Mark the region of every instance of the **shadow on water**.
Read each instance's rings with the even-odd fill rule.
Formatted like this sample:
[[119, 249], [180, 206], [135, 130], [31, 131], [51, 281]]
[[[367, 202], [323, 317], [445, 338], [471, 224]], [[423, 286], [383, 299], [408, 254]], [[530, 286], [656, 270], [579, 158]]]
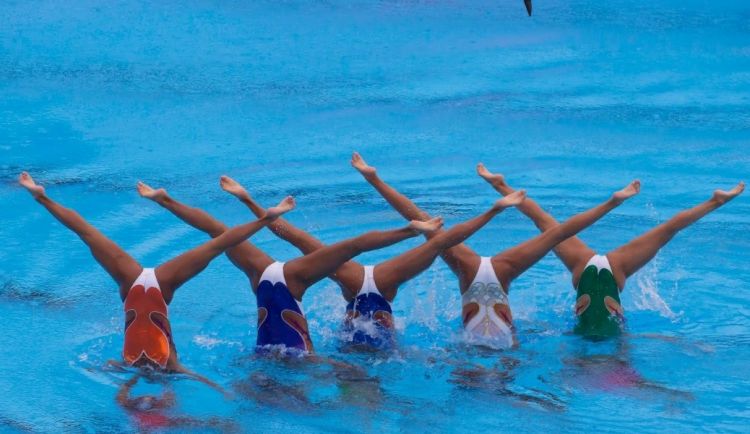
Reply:
[[21, 421], [16, 420], [5, 416], [0, 415], [0, 425], [3, 429], [3, 431], [23, 433], [31, 433], [35, 431], [32, 425], [28, 423]]
[[453, 365], [450, 375], [449, 382], [457, 387], [457, 391], [464, 392], [470, 392], [474, 394], [473, 399], [494, 400], [519, 405], [532, 405], [547, 411], [564, 412], [567, 408], [566, 402], [552, 392], [536, 388], [522, 387], [515, 384], [517, 377], [517, 372], [524, 362], [511, 352], [483, 348], [478, 350], [484, 358], [490, 356], [491, 366], [487, 367], [482, 364], [466, 360], [452, 360], [447, 362]]
[[375, 410], [381, 407], [385, 398], [379, 379], [371, 375], [361, 366], [348, 361], [314, 355], [296, 357], [287, 355], [269, 354], [259, 354], [235, 362], [234, 367], [244, 372], [251, 372], [242, 379], [233, 383], [233, 390], [250, 405], [271, 408], [294, 414], [316, 414], [328, 410], [335, 410], [343, 406]]
[[63, 297], [59, 297], [52, 293], [34, 288], [28, 288], [10, 279], [0, 283], [0, 302], [17, 303], [24, 303], [36, 306], [42, 306], [54, 308], [61, 308], [75, 304], [73, 299]]

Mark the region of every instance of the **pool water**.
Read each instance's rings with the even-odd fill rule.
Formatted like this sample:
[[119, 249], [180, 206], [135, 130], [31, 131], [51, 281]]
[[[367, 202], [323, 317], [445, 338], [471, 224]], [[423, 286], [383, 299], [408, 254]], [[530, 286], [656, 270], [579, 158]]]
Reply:
[[[318, 354], [359, 368], [332, 368], [326, 363], [254, 357], [256, 305], [244, 275], [223, 256], [178, 291], [170, 308], [175, 341], [183, 363], [235, 393], [232, 400], [197, 382], [178, 377], [139, 382], [135, 394], [175, 393], [177, 406], [159, 415], [128, 414], [115, 403], [118, 387], [132, 375], [102, 367], [121, 353], [124, 320], [116, 288], [82, 243], [15, 184], [19, 171], [29, 170], [54, 198], [75, 209], [144, 264], [154, 266], [207, 239], [134, 191], [137, 179], [166, 188], [175, 197], [234, 225], [252, 219], [246, 209], [217, 187], [220, 174], [235, 176], [264, 205], [293, 193], [299, 205], [288, 219], [326, 242], [405, 223], [347, 163], [352, 150], [359, 150], [385, 179], [449, 225], [477, 214], [498, 197], [473, 171], [481, 160], [562, 220], [595, 204], [636, 177], [643, 181], [642, 193], [581, 234], [585, 242], [603, 254], [710, 195], [714, 188], [729, 188], [750, 174], [750, 9], [745, 1], [664, 0], [659, 2], [536, 0], [533, 18], [527, 17], [521, 1], [99, 2], [87, 0], [65, 4], [49, 1], [4, 1], [0, 6], [0, 281], [0, 423], [6, 432], [134, 432], [168, 418], [176, 431], [378, 432], [747, 431], [750, 418], [750, 236], [750, 203], [746, 194], [680, 234], [629, 282], [622, 296], [628, 332], [619, 339], [591, 342], [572, 335], [574, 295], [567, 270], [550, 254], [513, 283], [510, 293], [520, 344], [516, 350], [491, 350], [467, 344], [461, 335], [460, 300], [456, 279], [441, 260], [402, 288], [394, 304], [399, 347], [387, 353], [353, 353], [342, 350], [341, 327], [345, 304], [336, 285], [327, 279], [310, 288], [303, 301]], [[503, 213], [468, 242], [478, 253], [489, 256], [537, 234], [534, 225], [515, 209]], [[288, 261], [299, 253], [264, 230], [252, 240], [275, 258]], [[422, 242], [416, 238], [360, 257], [364, 263], [378, 263]]]

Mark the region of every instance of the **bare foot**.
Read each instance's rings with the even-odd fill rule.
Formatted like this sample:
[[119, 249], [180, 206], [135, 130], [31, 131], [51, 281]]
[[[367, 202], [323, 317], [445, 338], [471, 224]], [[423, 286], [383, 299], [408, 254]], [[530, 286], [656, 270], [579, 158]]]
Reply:
[[413, 220], [409, 223], [408, 227], [422, 234], [427, 233], [431, 233], [438, 230], [442, 227], [444, 222], [442, 217], [436, 217], [426, 221]]
[[376, 169], [373, 167], [368, 165], [358, 152], [354, 152], [351, 159], [351, 165], [357, 170], [366, 178], [376, 174]]
[[484, 179], [493, 186], [504, 187], [506, 186], [504, 176], [500, 174], [495, 174], [491, 172], [481, 162], [477, 164], [476, 170], [478, 175]]
[[292, 196], [288, 196], [280, 202], [277, 206], [273, 207], [267, 209], [266, 213], [266, 217], [276, 218], [289, 211], [295, 208], [296, 204], [295, 200]]
[[494, 206], [498, 209], [503, 209], [519, 205], [526, 199], [526, 194], [525, 190], [519, 190], [512, 193], [497, 201]]
[[233, 195], [239, 199], [249, 198], [249, 194], [242, 185], [228, 176], [222, 175], [220, 178], [220, 185], [223, 190]]
[[732, 189], [728, 191], [720, 190], [715, 190], [713, 195], [713, 199], [721, 205], [733, 199], [744, 191], [745, 186], [745, 182], [740, 182]]
[[23, 187], [29, 191], [34, 198], [37, 198], [45, 195], [45, 189], [40, 185], [36, 184], [32, 177], [25, 171], [20, 174], [19, 178], [19, 182]]
[[145, 198], [158, 202], [162, 200], [167, 196], [167, 192], [164, 188], [154, 189], [148, 185], [138, 180], [137, 186], [137, 190], [140, 195]]
[[633, 196], [639, 193], [641, 186], [640, 180], [634, 180], [627, 186], [621, 190], [613, 194], [613, 199], [620, 203], [621, 203]]

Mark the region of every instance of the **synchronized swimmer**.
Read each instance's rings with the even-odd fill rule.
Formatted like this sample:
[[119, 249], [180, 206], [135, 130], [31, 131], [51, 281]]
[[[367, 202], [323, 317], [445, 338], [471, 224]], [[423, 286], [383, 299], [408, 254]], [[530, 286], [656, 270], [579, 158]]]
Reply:
[[[221, 188], [234, 196], [254, 214], [257, 220], [230, 228], [203, 210], [177, 202], [162, 188], [155, 189], [141, 182], [136, 185], [140, 195], [157, 203], [188, 224], [210, 236], [211, 240], [153, 268], [145, 268], [75, 212], [50, 199], [43, 188], [24, 171], [18, 182], [57, 219], [77, 235], [89, 248], [95, 259], [117, 283], [126, 316], [122, 360], [128, 366], [172, 373], [183, 373], [220, 390], [216, 384], [179, 364], [167, 311], [177, 289], [208, 266], [212, 260], [223, 253], [247, 276], [257, 301], [258, 314], [257, 349], [261, 352], [273, 351], [311, 355], [313, 346], [301, 301], [308, 288], [327, 276], [337, 283], [347, 304], [344, 325], [348, 344], [357, 349], [382, 350], [394, 346], [392, 304], [401, 286], [428, 268], [439, 255], [456, 275], [463, 305], [462, 319], [469, 341], [501, 349], [513, 347], [516, 341], [508, 294], [510, 283], [552, 250], [572, 273], [576, 297], [577, 334], [592, 337], [609, 337], [622, 330], [623, 312], [619, 297], [627, 278], [649, 262], [677, 233], [744, 192], [744, 182], [728, 191], [716, 190], [712, 197], [605, 255], [599, 255], [575, 236], [641, 190], [637, 179], [610, 196], [606, 201], [559, 224], [523, 191], [511, 188], [502, 175], [494, 174], [480, 163], [477, 167], [478, 174], [503, 196], [485, 212], [445, 231], [442, 218], [432, 217], [378, 177], [377, 171], [355, 152], [350, 163], [409, 224], [399, 229], [372, 232], [328, 245], [280, 217], [295, 207], [294, 198], [287, 197], [274, 207], [264, 209], [239, 183], [224, 175], [220, 179]], [[508, 207], [516, 207], [531, 219], [542, 234], [490, 257], [481, 256], [462, 243]], [[298, 248], [303, 255], [288, 262], [279, 262], [248, 241], [251, 236], [266, 226], [277, 236]], [[397, 256], [375, 265], [363, 265], [352, 259], [359, 254], [388, 246], [421, 234], [427, 241]]]

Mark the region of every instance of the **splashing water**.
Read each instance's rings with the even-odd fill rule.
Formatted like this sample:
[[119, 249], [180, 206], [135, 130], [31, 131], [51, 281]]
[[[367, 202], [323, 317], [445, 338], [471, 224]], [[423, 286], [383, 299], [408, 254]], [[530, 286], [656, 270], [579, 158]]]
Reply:
[[638, 310], [656, 311], [662, 316], [674, 321], [678, 319], [681, 313], [675, 313], [661, 296], [658, 289], [658, 283], [657, 276], [659, 268], [659, 263], [658, 258], [654, 258], [651, 262], [637, 273], [636, 280], [636, 286], [639, 291], [631, 291], [632, 302]]

